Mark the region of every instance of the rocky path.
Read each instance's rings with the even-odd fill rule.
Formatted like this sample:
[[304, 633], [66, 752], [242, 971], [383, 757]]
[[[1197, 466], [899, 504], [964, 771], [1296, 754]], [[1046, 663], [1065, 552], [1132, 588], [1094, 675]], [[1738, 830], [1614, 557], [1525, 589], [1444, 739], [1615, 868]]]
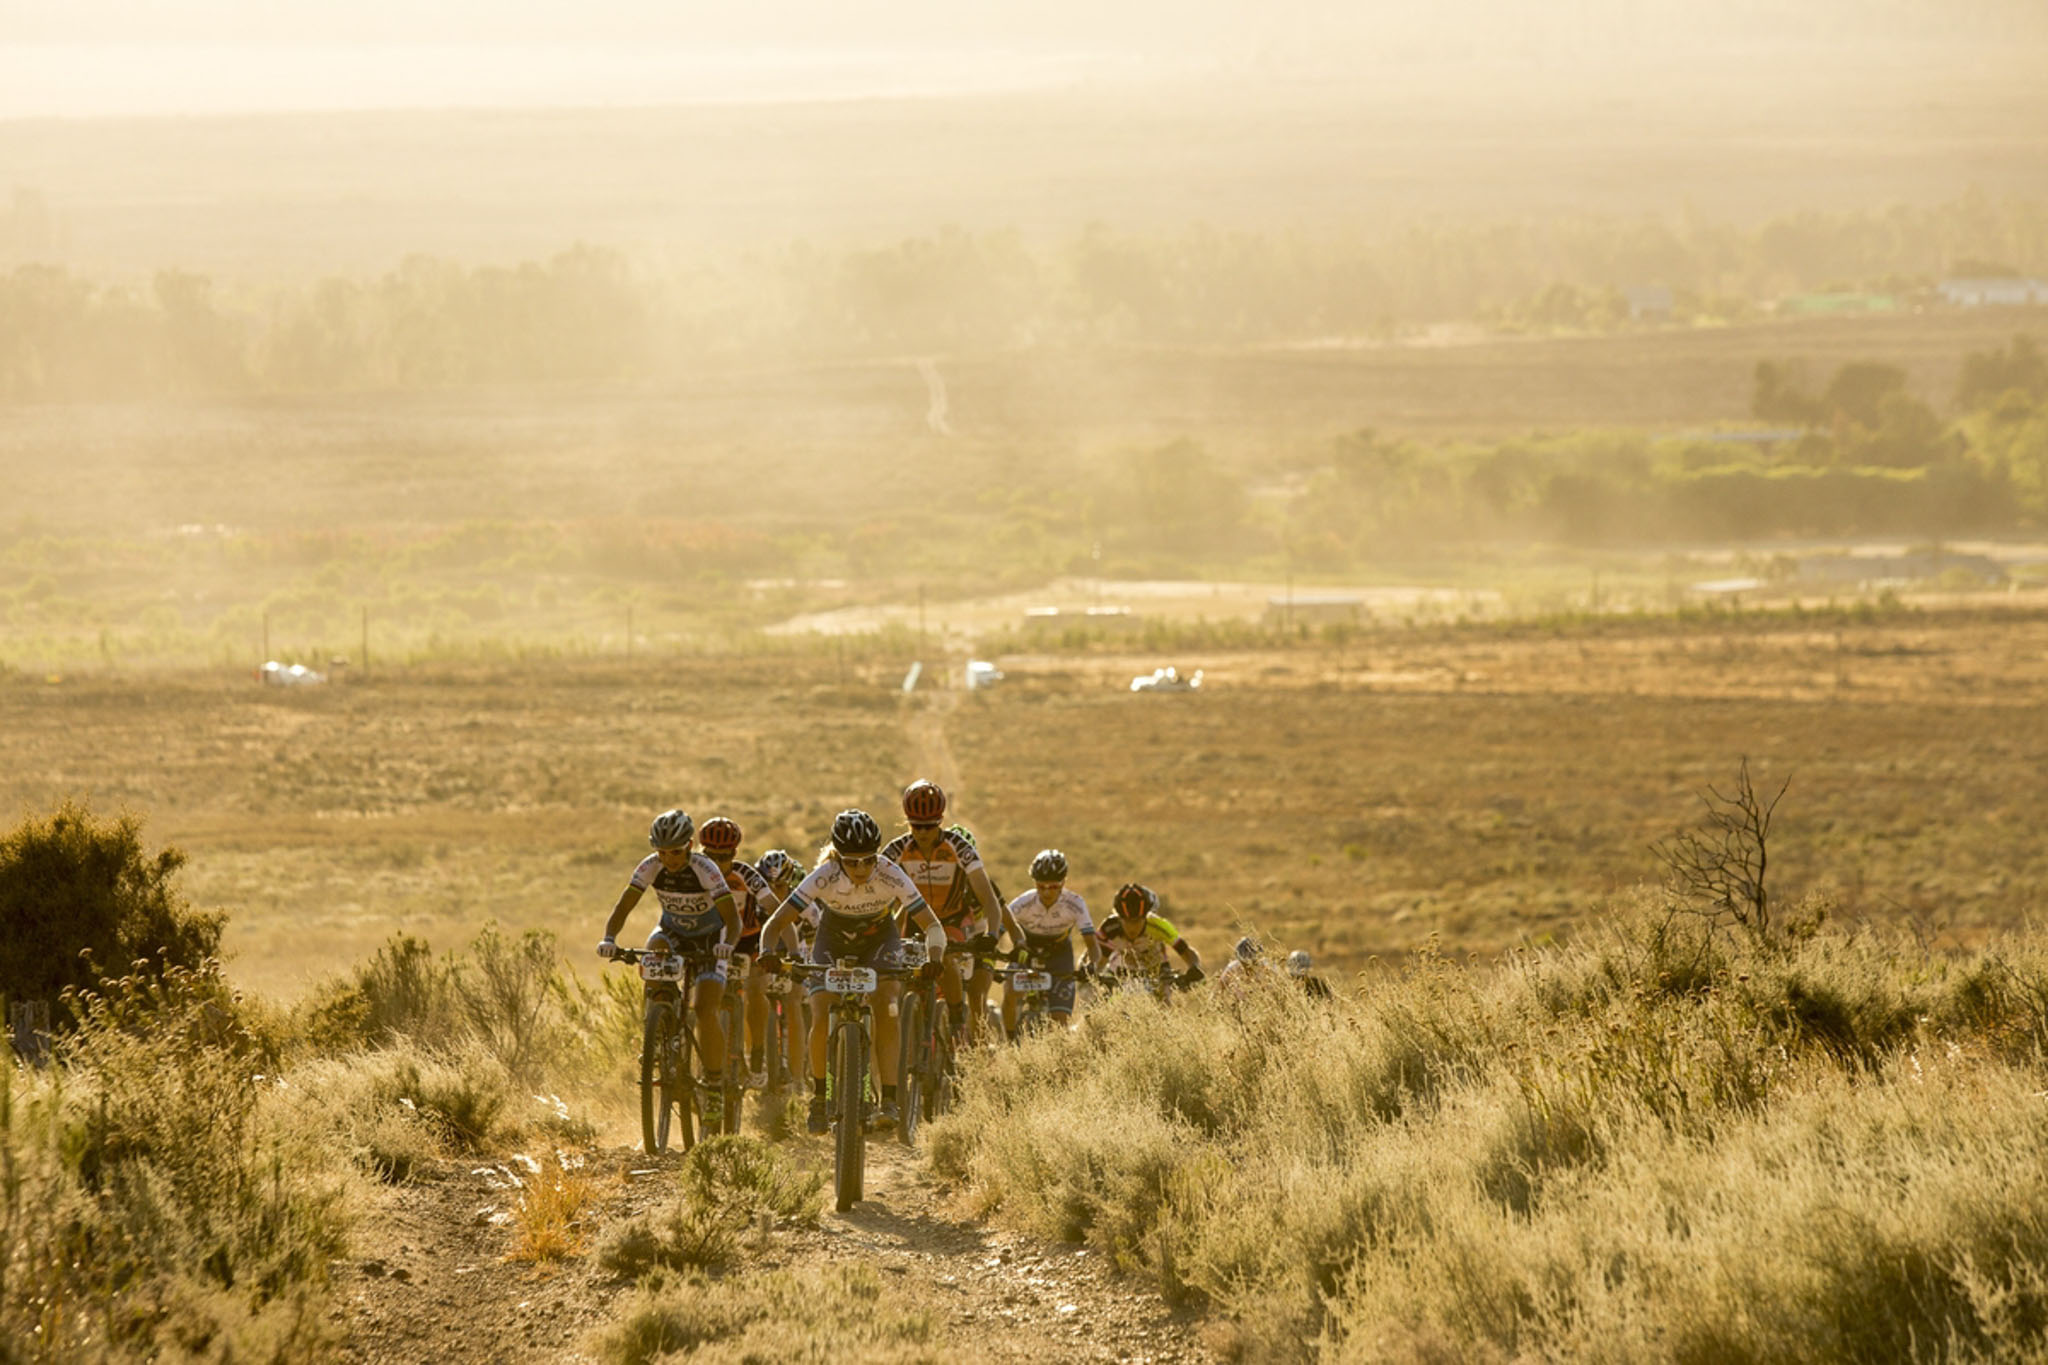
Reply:
[[[864, 1261], [882, 1272], [886, 1291], [928, 1311], [948, 1341], [987, 1361], [1205, 1362], [1214, 1358], [1201, 1342], [1199, 1318], [1169, 1310], [1148, 1283], [1116, 1275], [1097, 1254], [1081, 1247], [1047, 1244], [984, 1226], [959, 1215], [916, 1155], [888, 1139], [871, 1145], [866, 1200], [845, 1216], [826, 1210], [817, 1228], [791, 1228], [750, 1240], [742, 1253], [744, 1268], [785, 1268], [832, 1261]], [[589, 1253], [537, 1267], [507, 1260], [514, 1237], [506, 1214], [524, 1165], [450, 1162], [388, 1192], [357, 1234], [357, 1257], [334, 1265], [338, 1321], [350, 1336], [344, 1359], [366, 1365], [595, 1361], [593, 1338], [620, 1310], [632, 1287], [599, 1268]], [[584, 1230], [586, 1246], [596, 1246], [606, 1226], [673, 1198], [674, 1161], [650, 1161], [634, 1148], [606, 1147], [590, 1153], [587, 1169], [602, 1193]], [[802, 1158], [829, 1166], [829, 1150], [821, 1140], [797, 1139]]]

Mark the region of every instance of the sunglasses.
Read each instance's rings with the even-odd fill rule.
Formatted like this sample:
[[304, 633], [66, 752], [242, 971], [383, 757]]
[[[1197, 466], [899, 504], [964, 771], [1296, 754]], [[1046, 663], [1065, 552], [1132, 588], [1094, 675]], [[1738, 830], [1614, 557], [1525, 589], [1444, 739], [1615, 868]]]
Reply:
[[878, 855], [855, 856], [842, 854], [840, 860], [842, 866], [853, 867], [872, 867], [878, 862]]

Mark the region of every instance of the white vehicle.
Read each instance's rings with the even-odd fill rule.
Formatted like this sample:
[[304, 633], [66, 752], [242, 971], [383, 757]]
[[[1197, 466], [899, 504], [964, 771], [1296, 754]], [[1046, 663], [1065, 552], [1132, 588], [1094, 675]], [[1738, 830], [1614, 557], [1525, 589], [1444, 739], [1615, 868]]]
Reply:
[[1173, 666], [1167, 666], [1155, 670], [1150, 674], [1133, 677], [1128, 690], [1134, 693], [1147, 692], [1189, 692], [1197, 690], [1201, 687], [1203, 676], [1202, 670], [1198, 669], [1189, 677], [1183, 678]]

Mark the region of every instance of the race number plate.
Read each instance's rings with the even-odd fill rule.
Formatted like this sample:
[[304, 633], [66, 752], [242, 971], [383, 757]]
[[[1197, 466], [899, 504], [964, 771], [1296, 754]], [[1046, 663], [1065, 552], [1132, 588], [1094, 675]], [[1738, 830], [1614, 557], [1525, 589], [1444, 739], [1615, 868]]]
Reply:
[[1043, 971], [1019, 971], [1011, 974], [1006, 987], [1011, 993], [1022, 994], [1050, 991], [1053, 983], [1052, 973]]
[[877, 976], [875, 970], [868, 968], [843, 968], [835, 967], [825, 970], [823, 990], [836, 994], [869, 994], [877, 990]]
[[905, 969], [920, 967], [926, 964], [929, 959], [929, 948], [927, 943], [921, 939], [909, 939], [899, 943], [896, 949], [897, 966]]
[[781, 975], [772, 975], [767, 977], [763, 984], [764, 992], [771, 996], [780, 996], [787, 995], [791, 988], [791, 983], [788, 977]]
[[681, 956], [648, 954], [641, 957], [638, 964], [642, 979], [651, 982], [673, 982], [682, 980], [686, 972], [686, 961]]

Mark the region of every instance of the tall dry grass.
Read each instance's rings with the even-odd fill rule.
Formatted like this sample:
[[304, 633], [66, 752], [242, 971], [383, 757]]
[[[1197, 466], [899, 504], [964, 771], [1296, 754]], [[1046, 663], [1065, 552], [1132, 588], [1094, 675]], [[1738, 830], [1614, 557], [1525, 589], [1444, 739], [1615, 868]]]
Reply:
[[963, 1111], [933, 1129], [934, 1162], [988, 1209], [1046, 1235], [1091, 1240], [1177, 1297], [1205, 1302], [1228, 1318], [1245, 1359], [1964, 1360], [2038, 1357], [2048, 1318], [2048, 939], [2030, 932], [1945, 958], [1869, 932], [1827, 932], [1765, 950], [1731, 943], [1646, 898], [1569, 946], [1515, 953], [1485, 970], [1426, 956], [1404, 971], [1366, 977], [1325, 1007], [1278, 979], [1164, 1011], [1145, 999], [1117, 998], [1074, 1031], [1003, 1053], [976, 1076]]

